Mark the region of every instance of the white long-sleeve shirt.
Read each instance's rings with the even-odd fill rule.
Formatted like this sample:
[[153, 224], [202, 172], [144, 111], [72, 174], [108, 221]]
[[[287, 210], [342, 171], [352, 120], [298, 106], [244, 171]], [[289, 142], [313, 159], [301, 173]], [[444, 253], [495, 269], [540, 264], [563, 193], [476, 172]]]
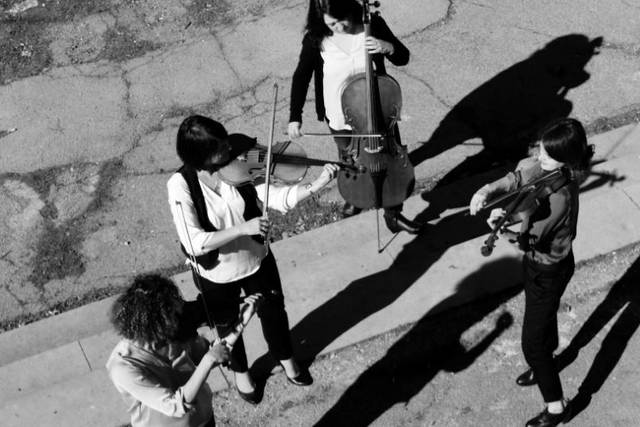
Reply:
[[116, 345], [109, 358], [106, 365], [110, 378], [128, 406], [132, 427], [202, 427], [213, 417], [212, 400], [212, 393], [206, 382], [202, 385], [193, 402], [189, 403], [184, 401], [183, 387], [196, 369], [192, 357], [197, 360], [207, 350], [207, 345], [201, 337], [188, 344], [172, 344], [167, 356], [162, 356], [139, 346], [129, 340], [123, 339]]
[[[200, 256], [210, 251], [207, 245], [216, 232], [207, 232], [201, 226], [186, 182], [180, 173], [173, 174], [167, 184], [169, 205], [180, 241], [188, 253], [195, 256]], [[208, 270], [199, 264], [200, 273], [205, 279], [218, 283], [228, 283], [244, 278], [256, 272], [267, 253], [265, 247], [248, 236], [241, 236], [219, 248], [218, 262]], [[211, 177], [215, 188], [211, 188], [212, 183], [206, 184], [199, 180], [205, 201], [208, 218], [213, 226], [218, 230], [228, 229], [245, 222], [243, 215], [245, 206], [244, 200], [236, 188], [220, 180], [214, 173]], [[285, 213], [297, 205], [299, 185], [278, 187], [271, 184], [269, 194], [269, 207]], [[265, 184], [256, 185], [256, 191], [260, 200], [264, 202]]]
[[321, 56], [324, 62], [323, 69], [323, 96], [327, 119], [331, 128], [335, 130], [352, 129], [345, 121], [341, 98], [347, 80], [352, 76], [365, 70], [365, 39], [364, 32], [355, 35], [335, 33], [325, 38], [322, 43]]

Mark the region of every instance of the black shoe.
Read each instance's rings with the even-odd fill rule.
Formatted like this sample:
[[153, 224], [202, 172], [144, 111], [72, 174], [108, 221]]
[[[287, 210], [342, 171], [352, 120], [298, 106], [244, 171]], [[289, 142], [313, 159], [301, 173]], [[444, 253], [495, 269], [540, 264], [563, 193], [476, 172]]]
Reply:
[[341, 210], [341, 213], [343, 218], [347, 218], [358, 214], [363, 210], [347, 202], [346, 201]]
[[569, 408], [567, 405], [562, 413], [558, 414], [549, 413], [547, 408], [535, 417], [526, 422], [526, 427], [554, 427], [568, 419], [569, 419]]
[[385, 211], [384, 217], [387, 227], [391, 232], [396, 233], [401, 231], [405, 231], [411, 234], [416, 234], [420, 232], [422, 225], [414, 221], [412, 221], [404, 217], [401, 213], [397, 212], [389, 213]]
[[537, 380], [532, 370], [533, 369], [529, 369], [523, 373], [516, 378], [516, 384], [520, 386], [529, 386], [537, 384]]
[[290, 377], [287, 375], [285, 370], [285, 375], [290, 383], [297, 386], [308, 386], [313, 383], [313, 379], [308, 369], [300, 367], [299, 370], [299, 374], [295, 377]]
[[246, 393], [239, 390], [239, 389], [236, 384], [236, 390], [241, 398], [245, 401], [253, 405], [257, 405], [260, 401], [257, 390], [255, 390], [251, 392]]

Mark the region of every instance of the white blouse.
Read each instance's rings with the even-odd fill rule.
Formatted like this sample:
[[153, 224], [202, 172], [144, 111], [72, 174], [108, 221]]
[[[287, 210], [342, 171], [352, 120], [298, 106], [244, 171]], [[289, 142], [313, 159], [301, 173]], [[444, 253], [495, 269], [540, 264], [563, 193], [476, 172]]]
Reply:
[[[205, 248], [216, 232], [207, 232], [201, 226], [186, 182], [180, 173], [174, 173], [167, 183], [168, 198], [173, 219], [180, 241], [189, 254], [199, 256], [209, 252]], [[218, 263], [209, 270], [200, 265], [198, 267], [203, 278], [218, 283], [228, 283], [244, 278], [256, 272], [267, 253], [264, 245], [258, 243], [249, 236], [241, 236], [218, 248], [219, 249]], [[236, 188], [216, 178], [215, 174], [211, 177], [216, 184], [214, 190], [200, 181], [208, 217], [213, 226], [220, 231], [246, 222], [243, 216], [245, 205], [244, 200]], [[269, 193], [269, 207], [285, 213], [297, 204], [299, 186], [278, 187], [271, 185]], [[264, 184], [256, 185], [257, 197], [263, 202], [266, 187]]]
[[365, 61], [364, 44], [365, 36], [362, 32], [356, 35], [335, 33], [323, 40], [321, 48], [321, 55], [324, 62], [323, 69], [323, 96], [327, 119], [331, 128], [337, 130], [352, 129], [349, 125], [345, 123], [341, 100], [342, 91], [348, 78], [365, 70]]

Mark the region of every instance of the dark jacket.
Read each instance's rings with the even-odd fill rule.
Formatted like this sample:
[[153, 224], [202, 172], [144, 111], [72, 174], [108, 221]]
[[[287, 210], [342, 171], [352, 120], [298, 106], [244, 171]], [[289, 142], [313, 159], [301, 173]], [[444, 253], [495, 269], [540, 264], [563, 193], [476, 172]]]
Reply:
[[[323, 96], [323, 62], [319, 45], [307, 33], [304, 37], [298, 63], [292, 79], [290, 102], [290, 122], [302, 122], [302, 113], [312, 75], [314, 76], [315, 98], [316, 109], [318, 120], [325, 121], [325, 110]], [[371, 21], [371, 35], [376, 38], [391, 43], [394, 47], [394, 53], [390, 55], [374, 54], [373, 59], [378, 74], [385, 74], [384, 57], [388, 58], [392, 64], [398, 66], [407, 65], [410, 54], [406, 46], [401, 43], [389, 28], [383, 18], [372, 14]]]

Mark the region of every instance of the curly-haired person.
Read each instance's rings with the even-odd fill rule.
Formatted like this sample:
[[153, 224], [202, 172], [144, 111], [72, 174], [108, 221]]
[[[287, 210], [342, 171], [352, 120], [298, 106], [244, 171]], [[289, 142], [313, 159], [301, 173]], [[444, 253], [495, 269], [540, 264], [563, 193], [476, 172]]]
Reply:
[[255, 295], [249, 297], [234, 332], [225, 339], [227, 344], [217, 342], [211, 345], [193, 329], [185, 331], [182, 314], [185, 303], [178, 288], [170, 279], [157, 275], [137, 276], [129, 287], [115, 302], [111, 311], [111, 322], [122, 339], [113, 350], [106, 365], [110, 378], [128, 406], [132, 427], [152, 426], [156, 427], [171, 426], [189, 426], [208, 427], [215, 426], [212, 404], [212, 393], [205, 380], [212, 368], [229, 360], [230, 351], [227, 345], [235, 340], [253, 314], [259, 297]]

